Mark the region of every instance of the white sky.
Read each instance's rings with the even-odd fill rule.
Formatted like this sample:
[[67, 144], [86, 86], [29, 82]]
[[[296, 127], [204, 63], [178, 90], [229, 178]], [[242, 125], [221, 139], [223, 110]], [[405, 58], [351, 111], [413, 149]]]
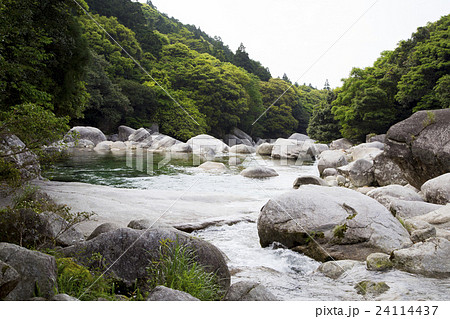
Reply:
[[450, 13], [450, 0], [271, 0], [229, 0], [225, 1], [199, 0], [151, 0], [159, 11], [177, 19], [182, 23], [195, 25], [211, 36], [220, 36], [225, 44], [234, 52], [242, 41], [251, 58], [261, 62], [264, 66], [269, 68], [273, 77], [281, 77], [285, 72], [293, 82], [311, 84], [320, 89], [324, 83], [327, 78], [333, 88], [341, 85], [341, 79], [348, 76], [352, 68], [371, 66], [383, 50], [394, 50], [399, 41], [408, 39], [418, 27], [437, 20], [442, 16]]

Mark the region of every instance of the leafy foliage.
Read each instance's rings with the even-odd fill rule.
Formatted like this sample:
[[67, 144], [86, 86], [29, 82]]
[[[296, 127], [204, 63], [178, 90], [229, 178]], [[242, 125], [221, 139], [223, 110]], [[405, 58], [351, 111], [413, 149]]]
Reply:
[[323, 143], [329, 143], [334, 140], [339, 139], [341, 136], [339, 123], [334, 117], [331, 104], [336, 97], [336, 93], [331, 90], [328, 94], [326, 102], [323, 102], [313, 109], [312, 115], [308, 127], [307, 132], [309, 137]]
[[199, 299], [212, 301], [222, 299], [224, 293], [217, 282], [217, 279], [215, 275], [204, 270], [204, 268], [196, 262], [194, 251], [186, 245], [181, 244], [177, 241], [164, 240], [160, 242], [159, 260], [153, 261], [147, 269], [150, 278], [149, 283], [151, 288], [161, 285], [165, 286], [169, 288], [186, 292]]

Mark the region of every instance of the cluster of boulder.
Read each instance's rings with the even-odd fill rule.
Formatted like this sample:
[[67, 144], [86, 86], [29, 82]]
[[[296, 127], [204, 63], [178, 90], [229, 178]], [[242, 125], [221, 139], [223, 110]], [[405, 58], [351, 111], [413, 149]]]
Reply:
[[[450, 109], [433, 111], [421, 111], [390, 128], [386, 135], [368, 137], [366, 143], [355, 146], [345, 139], [335, 141], [325, 150], [318, 155], [318, 170], [321, 177], [311, 175], [298, 177], [294, 184], [294, 190], [270, 199], [261, 210], [258, 220], [258, 230], [261, 246], [265, 247], [277, 242], [288, 248], [305, 254], [323, 263], [318, 270], [333, 278], [337, 278], [343, 273], [364, 261], [368, 270], [385, 271], [393, 268], [412, 273], [435, 277], [450, 277], [450, 169]], [[364, 283], [356, 288], [376, 285]]]

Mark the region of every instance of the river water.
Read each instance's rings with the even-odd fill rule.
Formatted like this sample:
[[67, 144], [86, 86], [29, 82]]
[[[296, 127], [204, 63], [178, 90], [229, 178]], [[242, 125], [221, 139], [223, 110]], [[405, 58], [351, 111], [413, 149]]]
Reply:
[[[196, 167], [199, 163], [197, 159], [187, 155], [169, 158], [162, 155], [153, 155], [130, 153], [107, 153], [101, 154], [90, 151], [73, 152], [70, 157], [54, 166], [43, 175], [53, 181], [64, 182], [49, 186], [53, 196], [66, 187], [72, 191], [71, 184], [87, 189], [93, 185], [102, 185], [98, 194], [110, 194], [115, 200], [123, 195], [116, 195], [115, 191], [149, 191], [150, 197], [157, 193], [163, 194], [168, 199], [161, 201], [152, 200], [165, 215], [161, 220], [173, 225], [201, 221], [205, 219], [229, 219], [238, 216], [245, 216], [245, 221], [219, 226], [212, 226], [192, 233], [210, 242], [218, 247], [226, 254], [233, 282], [248, 280], [259, 282], [269, 289], [279, 300], [447, 300], [450, 289], [450, 280], [428, 278], [395, 270], [387, 272], [373, 272], [367, 271], [363, 262], [334, 281], [316, 270], [320, 263], [310, 258], [286, 249], [260, 248], [256, 222], [260, 208], [271, 197], [292, 189], [292, 184], [296, 177], [302, 174], [319, 175], [315, 164], [290, 161], [277, 161], [269, 158], [249, 157], [240, 166], [228, 166], [228, 156], [215, 159], [226, 164], [227, 170], [223, 172], [206, 172]], [[359, 296], [353, 286], [362, 280], [383, 281], [391, 288], [379, 297]], [[248, 179], [239, 175], [241, 170], [252, 165], [264, 165], [274, 168], [280, 176], [266, 179]], [[114, 211], [109, 207], [115, 222], [126, 218], [120, 210]], [[77, 202], [70, 197], [68, 191], [62, 200], [77, 207]], [[133, 209], [138, 210], [135, 199]], [[145, 209], [139, 216], [145, 216]], [[108, 215], [105, 219], [111, 219], [112, 215]], [[87, 199], [84, 204], [90, 206]]]

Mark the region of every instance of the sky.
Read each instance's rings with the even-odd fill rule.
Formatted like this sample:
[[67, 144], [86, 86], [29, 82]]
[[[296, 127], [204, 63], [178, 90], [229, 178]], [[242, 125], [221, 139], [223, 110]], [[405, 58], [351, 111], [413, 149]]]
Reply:
[[311, 84], [319, 89], [323, 88], [326, 78], [333, 88], [342, 85], [341, 79], [348, 77], [353, 67], [370, 67], [383, 51], [395, 49], [399, 41], [408, 39], [417, 28], [438, 20], [442, 16], [450, 14], [450, 0], [280, 0], [276, 1], [262, 0], [229, 0], [225, 1], [199, 0], [152, 0], [153, 5], [161, 12], [177, 19], [184, 24], [193, 24], [211, 36], [219, 36], [225, 44], [234, 52], [243, 43], [250, 58], [261, 62], [263, 66], [268, 67], [273, 77], [282, 77], [285, 72], [292, 82]]

